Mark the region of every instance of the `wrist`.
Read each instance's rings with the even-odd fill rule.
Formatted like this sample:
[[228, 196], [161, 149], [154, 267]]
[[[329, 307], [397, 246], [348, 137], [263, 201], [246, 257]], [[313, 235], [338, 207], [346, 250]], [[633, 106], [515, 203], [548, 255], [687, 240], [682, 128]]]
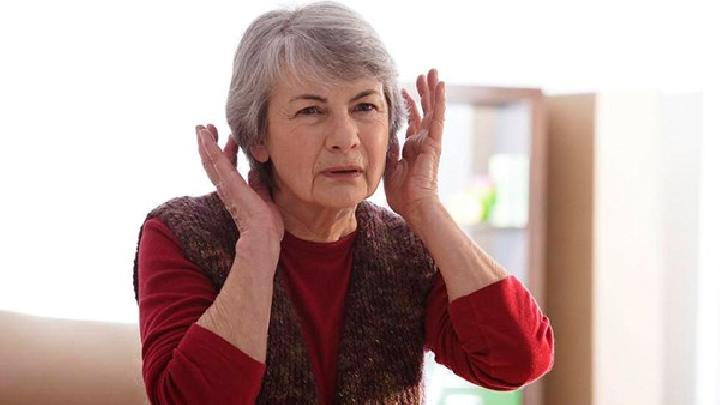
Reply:
[[275, 259], [276, 263], [280, 250], [280, 238], [272, 236], [269, 232], [255, 231], [246, 231], [241, 234], [235, 245], [236, 251], [236, 255], [247, 257], [250, 262], [254, 264], [257, 260], [264, 261], [268, 259]]
[[412, 230], [419, 235], [429, 230], [432, 230], [435, 226], [435, 222], [445, 215], [448, 215], [444, 205], [436, 198], [434, 198], [415, 205], [411, 210], [408, 210], [406, 221]]
[[253, 285], [257, 288], [264, 289], [272, 288], [274, 278], [279, 260], [280, 244], [276, 242], [270, 242], [265, 238], [260, 236], [256, 237], [243, 234], [236, 244], [235, 257], [228, 277], [235, 279], [239, 278], [245, 280], [241, 284]]

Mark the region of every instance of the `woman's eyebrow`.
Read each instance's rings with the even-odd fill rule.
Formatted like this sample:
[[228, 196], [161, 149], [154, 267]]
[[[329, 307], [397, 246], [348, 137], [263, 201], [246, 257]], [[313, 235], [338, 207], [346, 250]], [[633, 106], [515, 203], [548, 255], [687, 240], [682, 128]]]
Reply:
[[359, 93], [350, 99], [351, 102], [365, 97], [369, 95], [374, 94], [380, 95], [378, 91], [371, 89], [367, 89], [369, 90], [365, 90]]
[[[291, 98], [290, 102], [298, 100], [315, 100], [323, 103], [327, 103], [327, 99], [315, 94], [301, 94]], [[380, 95], [380, 93], [373, 89], [369, 89], [360, 92], [354, 96], [350, 99], [351, 102], [365, 97], [373, 94]]]
[[301, 99], [316, 100], [325, 103], [327, 102], [327, 99], [322, 97], [318, 95], [310, 94], [301, 94], [290, 99], [290, 102]]

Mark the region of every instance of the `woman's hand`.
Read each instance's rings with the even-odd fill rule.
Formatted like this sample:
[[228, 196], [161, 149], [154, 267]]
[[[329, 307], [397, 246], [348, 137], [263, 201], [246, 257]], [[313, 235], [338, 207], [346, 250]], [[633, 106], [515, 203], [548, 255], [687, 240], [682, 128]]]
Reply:
[[426, 208], [430, 208], [439, 203], [438, 188], [438, 176], [445, 111], [445, 82], [438, 82], [438, 71], [432, 68], [427, 74], [418, 76], [416, 84], [420, 96], [423, 113], [422, 119], [412, 98], [403, 88], [403, 96], [409, 108], [409, 119], [405, 142], [402, 152], [402, 159], [398, 161], [399, 155], [399, 147], [397, 144], [388, 154], [384, 179], [386, 198], [391, 208], [400, 215], [412, 226], [421, 220], [421, 214]]
[[234, 221], [241, 236], [256, 235], [260, 237], [269, 237], [271, 242], [280, 243], [284, 234], [284, 228], [283, 221], [278, 208], [272, 201], [269, 190], [260, 180], [260, 175], [252, 169], [248, 175], [249, 185], [236, 170], [238, 145], [230, 135], [223, 151], [217, 146], [218, 134], [217, 130], [211, 123], [206, 126], [199, 125], [195, 127], [202, 164], [208, 176], [217, 189], [218, 194]]
[[231, 215], [240, 233], [240, 237], [236, 243], [236, 255], [224, 284], [214, 301], [197, 321], [198, 325], [220, 336], [258, 362], [266, 362], [268, 330], [270, 320], [273, 290], [273, 282], [279, 256], [280, 242], [284, 233], [283, 221], [277, 206], [272, 202], [269, 192], [255, 172], [251, 171], [248, 176], [250, 185], [236, 171], [236, 158], [238, 147], [233, 138], [229, 138], [223, 151], [217, 145], [218, 136], [217, 129], [209, 123], [207, 127], [195, 126], [201, 160], [208, 176], [217, 188], [218, 195]]

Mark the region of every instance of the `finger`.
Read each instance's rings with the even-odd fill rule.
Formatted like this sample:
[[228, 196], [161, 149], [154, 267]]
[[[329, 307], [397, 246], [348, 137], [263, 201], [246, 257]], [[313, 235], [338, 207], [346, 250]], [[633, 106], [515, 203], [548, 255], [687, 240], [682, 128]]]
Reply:
[[432, 121], [434, 115], [434, 111], [430, 107], [428, 113], [424, 116], [420, 125], [420, 129], [423, 130], [427, 130], [429, 127]]
[[204, 168], [213, 185], [217, 186], [221, 178], [220, 171], [218, 165], [219, 159], [211, 153], [217, 148], [217, 144], [213, 140], [211, 132], [205, 126], [198, 126], [196, 127], [201, 159]]
[[409, 111], [408, 130], [406, 133], [406, 138], [411, 135], [417, 132], [421, 122], [418, 110], [417, 109], [417, 105], [414, 100], [404, 88], [402, 93]]
[[201, 152], [201, 159], [203, 159], [203, 166], [209, 169], [208, 175], [215, 185], [230, 173], [235, 172], [235, 170], [229, 170], [231, 165], [229, 160], [219, 148], [217, 144], [212, 137], [211, 131], [205, 127], [199, 126], [198, 129], [198, 138], [200, 142]]
[[237, 168], [237, 160], [238, 146], [231, 134], [228, 139], [223, 149], [223, 152], [230, 162], [233, 167]]
[[232, 165], [222, 152], [216, 143], [213, 142], [211, 133], [206, 129], [200, 126], [198, 133], [201, 145], [203, 165], [206, 169], [208, 175], [217, 189], [219, 196], [235, 220], [238, 226], [242, 226], [241, 222], [245, 219], [252, 215], [250, 207], [256, 207], [258, 203], [258, 196], [249, 186]]
[[438, 81], [438, 73], [437, 69], [429, 69], [428, 75], [426, 81], [427, 85], [425, 97], [425, 100], [427, 107], [426, 113], [423, 117], [422, 122], [420, 126], [423, 128], [429, 128], [434, 118], [434, 112], [436, 93]]
[[[239, 230], [243, 227], [243, 218], [250, 217], [241, 202], [241, 199], [234, 197], [237, 193], [234, 189], [237, 184], [225, 180], [221, 170], [214, 160], [218, 157], [215, 149], [219, 149], [215, 143], [210, 143], [209, 138], [213, 135], [206, 129], [200, 127], [198, 131], [198, 135], [201, 145], [203, 164], [209, 177], [217, 189], [217, 193], [224, 205], [226, 209], [230, 214]], [[245, 183], [241, 176], [237, 175], [240, 179], [240, 183]]]
[[421, 124], [421, 117], [418, 108], [417, 104], [413, 98], [408, 94], [407, 96], [409, 100], [410, 104], [410, 115], [411, 119], [410, 123], [412, 124], [412, 132], [416, 134], [419, 129]]
[[201, 125], [196, 125], [195, 129], [198, 145], [198, 151], [201, 158], [201, 163], [205, 170], [208, 177], [211, 181], [213, 185], [217, 185], [218, 177], [217, 171], [215, 167], [212, 163], [207, 154], [201, 134], [201, 132], [205, 127]]
[[212, 124], [208, 123], [206, 126], [210, 131], [216, 143], [218, 142], [219, 138], [218, 131], [216, 127]]
[[435, 89], [438, 83], [438, 71], [434, 68], [429, 70], [427, 78], [428, 84], [428, 104], [431, 109], [434, 105], [435, 93]]
[[444, 129], [445, 111], [446, 106], [445, 83], [441, 82], [436, 86], [435, 97], [435, 103], [433, 107], [432, 121], [431, 122], [428, 136], [441, 144]]
[[422, 74], [418, 76], [416, 83], [418, 93], [420, 96], [422, 109], [423, 111], [423, 115], [427, 114], [430, 106], [429, 107], [427, 97], [428, 87], [426, 77]]

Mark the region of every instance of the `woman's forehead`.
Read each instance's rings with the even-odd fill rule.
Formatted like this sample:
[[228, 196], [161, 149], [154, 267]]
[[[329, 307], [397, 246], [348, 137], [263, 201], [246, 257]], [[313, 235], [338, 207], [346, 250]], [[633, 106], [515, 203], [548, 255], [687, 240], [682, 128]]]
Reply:
[[378, 80], [373, 78], [363, 78], [361, 79], [347, 81], [343, 80], [338, 80], [330, 82], [323, 82], [315, 80], [280, 80], [274, 85], [273, 97], [282, 102], [290, 102], [301, 96], [312, 95], [327, 99], [349, 99], [362, 92], [371, 91], [383, 95], [382, 83]]

